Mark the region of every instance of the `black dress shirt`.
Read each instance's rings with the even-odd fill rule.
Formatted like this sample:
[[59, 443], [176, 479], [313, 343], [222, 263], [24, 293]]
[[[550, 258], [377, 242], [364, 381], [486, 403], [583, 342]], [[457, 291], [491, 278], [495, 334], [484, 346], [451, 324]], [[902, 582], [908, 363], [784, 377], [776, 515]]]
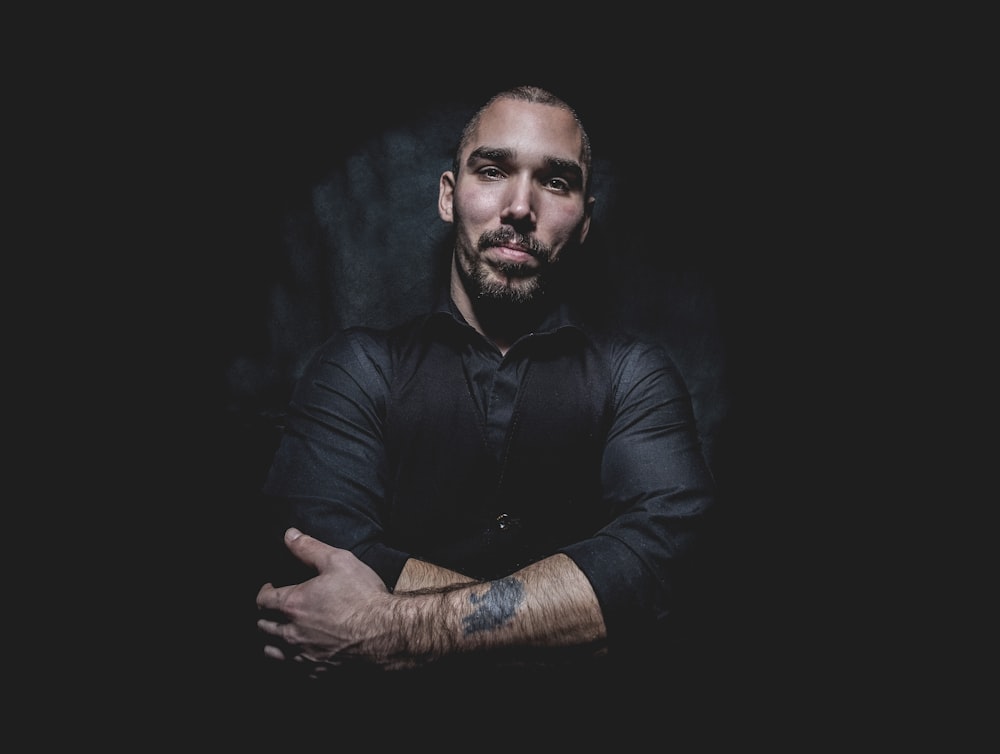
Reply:
[[[476, 578], [496, 578], [555, 551], [568, 555], [591, 581], [605, 617], [610, 647], [623, 646], [668, 620], [703, 520], [714, 500], [714, 483], [700, 447], [688, 391], [677, 369], [661, 345], [592, 329], [574, 320], [565, 307], [553, 311], [538, 330], [522, 337], [504, 354], [467, 324], [447, 296], [431, 313], [392, 332], [355, 327], [336, 334], [316, 351], [294, 391], [283, 435], [264, 487], [264, 495], [288, 509], [287, 523], [338, 547], [350, 549], [393, 587], [408, 557], [419, 557]], [[546, 422], [548, 405], [560, 419]], [[451, 417], [437, 424], [439, 413]]]

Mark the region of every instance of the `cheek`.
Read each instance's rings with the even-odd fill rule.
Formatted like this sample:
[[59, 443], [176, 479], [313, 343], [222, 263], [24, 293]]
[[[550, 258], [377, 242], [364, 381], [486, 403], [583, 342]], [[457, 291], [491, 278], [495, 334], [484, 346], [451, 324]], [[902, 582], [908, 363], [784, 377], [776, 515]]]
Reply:
[[455, 214], [467, 223], [479, 225], [489, 222], [493, 218], [499, 217], [500, 211], [498, 200], [488, 192], [470, 192], [462, 194], [456, 194], [455, 199]]
[[548, 217], [548, 224], [540, 218], [539, 228], [547, 226], [553, 240], [557, 244], [564, 244], [568, 242], [578, 240], [578, 233], [585, 215], [576, 208], [560, 208], [554, 210]]

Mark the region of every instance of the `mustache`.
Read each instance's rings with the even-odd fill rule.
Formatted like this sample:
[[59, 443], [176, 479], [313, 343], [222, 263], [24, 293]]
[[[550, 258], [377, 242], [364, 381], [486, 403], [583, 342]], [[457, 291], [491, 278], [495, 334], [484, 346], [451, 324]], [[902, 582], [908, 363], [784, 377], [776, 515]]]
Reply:
[[484, 232], [479, 238], [477, 244], [479, 252], [492, 247], [511, 244], [523, 249], [532, 256], [543, 261], [548, 261], [551, 255], [551, 250], [548, 246], [529, 236], [525, 236], [510, 228], [503, 228]]

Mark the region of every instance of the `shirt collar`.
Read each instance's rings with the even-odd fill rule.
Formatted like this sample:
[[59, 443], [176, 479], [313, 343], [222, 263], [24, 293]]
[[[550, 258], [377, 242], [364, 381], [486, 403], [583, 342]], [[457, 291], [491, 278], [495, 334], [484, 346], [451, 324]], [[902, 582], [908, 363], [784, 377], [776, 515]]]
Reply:
[[[533, 335], [545, 335], [554, 334], [563, 330], [572, 330], [581, 331], [582, 327], [578, 318], [574, 316], [570, 306], [563, 301], [549, 311], [534, 331]], [[440, 290], [427, 322], [443, 322], [452, 323], [462, 328], [472, 329], [459, 310], [451, 296], [449, 290], [447, 285]]]

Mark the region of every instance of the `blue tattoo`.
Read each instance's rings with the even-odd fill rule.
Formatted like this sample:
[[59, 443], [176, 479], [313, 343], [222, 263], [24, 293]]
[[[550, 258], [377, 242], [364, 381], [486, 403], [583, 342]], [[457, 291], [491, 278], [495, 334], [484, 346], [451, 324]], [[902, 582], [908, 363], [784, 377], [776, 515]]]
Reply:
[[489, 590], [483, 596], [471, 595], [469, 599], [472, 605], [478, 605], [474, 611], [463, 619], [465, 635], [497, 628], [512, 619], [518, 606], [524, 601], [524, 585], [517, 579], [508, 577], [491, 583]]

